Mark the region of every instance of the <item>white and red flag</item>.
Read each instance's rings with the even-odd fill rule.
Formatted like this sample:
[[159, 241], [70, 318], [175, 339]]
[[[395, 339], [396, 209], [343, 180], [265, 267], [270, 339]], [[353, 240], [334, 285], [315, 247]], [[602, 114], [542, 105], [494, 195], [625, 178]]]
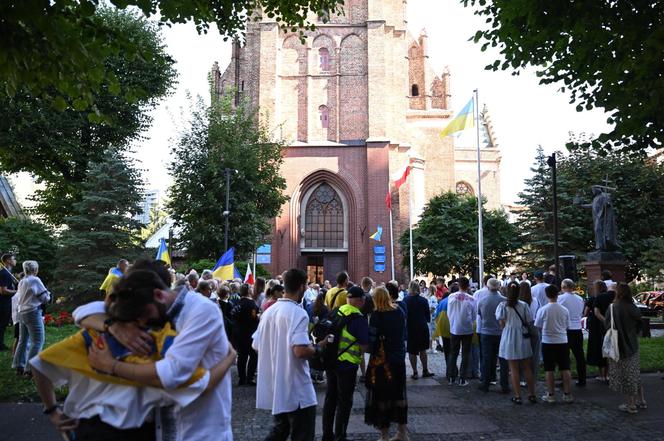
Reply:
[[244, 283], [251, 285], [254, 285], [255, 282], [253, 273], [252, 272], [251, 267], [248, 263], [247, 271], [244, 279]]
[[391, 200], [392, 198], [392, 185], [394, 186], [394, 190], [397, 190], [406, 182], [411, 170], [412, 166], [409, 164], [400, 169], [397, 174], [393, 176], [389, 185], [387, 194], [385, 200], [388, 210], [391, 210], [392, 206]]

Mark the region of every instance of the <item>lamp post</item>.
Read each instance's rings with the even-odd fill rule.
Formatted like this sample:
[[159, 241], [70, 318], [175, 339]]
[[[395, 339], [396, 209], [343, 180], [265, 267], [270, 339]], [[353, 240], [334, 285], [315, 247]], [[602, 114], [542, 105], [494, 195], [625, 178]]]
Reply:
[[225, 219], [224, 247], [225, 250], [228, 250], [228, 242], [229, 226], [230, 204], [230, 179], [231, 173], [237, 174], [239, 170], [229, 168], [225, 168], [226, 186], [226, 196], [225, 211], [222, 213]]
[[547, 159], [547, 163], [552, 171], [552, 188], [553, 198], [552, 202], [553, 214], [553, 229], [554, 241], [553, 246], [554, 262], [556, 270], [556, 278], [560, 278], [559, 258], [558, 241], [559, 243], [558, 222], [557, 190], [557, 179], [556, 156], [555, 152]]

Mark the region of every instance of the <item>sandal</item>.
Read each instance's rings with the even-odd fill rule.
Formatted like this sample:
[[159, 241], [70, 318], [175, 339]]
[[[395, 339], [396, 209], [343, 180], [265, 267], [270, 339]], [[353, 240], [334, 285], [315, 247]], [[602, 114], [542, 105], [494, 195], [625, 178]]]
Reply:
[[515, 404], [520, 405], [522, 404], [522, 401], [520, 397], [513, 397], [509, 400]]
[[427, 371], [425, 371], [424, 373], [423, 371], [422, 377], [424, 378], [433, 377], [435, 374], [431, 372]]
[[417, 373], [415, 373], [410, 377], [414, 380], [417, 380], [419, 377]]
[[537, 400], [536, 396], [532, 395], [528, 396], [528, 401], [532, 404], [537, 404]]

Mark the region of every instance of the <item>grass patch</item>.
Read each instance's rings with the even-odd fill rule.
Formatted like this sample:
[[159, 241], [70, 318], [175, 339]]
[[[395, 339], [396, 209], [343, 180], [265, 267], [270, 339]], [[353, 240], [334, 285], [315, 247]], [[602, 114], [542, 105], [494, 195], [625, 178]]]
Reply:
[[[0, 352], [0, 383], [2, 386], [0, 389], [0, 401], [39, 401], [33, 381], [15, 375], [15, 371], [11, 368], [12, 360], [12, 356], [10, 351]], [[77, 332], [78, 328], [73, 325], [65, 325], [61, 327], [45, 326], [45, 348]], [[13, 329], [8, 329], [7, 334], [13, 335]]]

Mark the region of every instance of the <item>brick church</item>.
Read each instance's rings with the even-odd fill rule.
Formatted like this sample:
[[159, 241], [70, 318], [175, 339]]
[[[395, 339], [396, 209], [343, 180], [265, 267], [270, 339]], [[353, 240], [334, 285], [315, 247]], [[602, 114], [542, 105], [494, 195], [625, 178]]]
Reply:
[[[212, 74], [215, 93], [219, 96], [234, 90], [258, 107], [261, 115], [288, 145], [281, 173], [287, 181], [286, 193], [290, 198], [276, 219], [270, 245], [262, 247], [262, 260], [273, 275], [293, 266], [307, 270], [311, 281], [333, 280], [337, 272], [346, 269], [354, 282], [367, 275], [378, 281], [391, 279], [389, 226], [391, 213], [386, 209], [385, 198], [392, 176], [407, 164], [412, 166], [408, 182], [392, 195], [396, 272], [397, 279], [405, 282], [409, 270], [401, 266], [402, 251], [397, 240], [408, 227], [410, 194], [414, 225], [430, 197], [443, 192], [475, 193], [477, 179], [475, 136], [465, 145], [450, 137], [442, 139], [437, 135], [469, 97], [461, 97], [451, 106], [450, 74], [447, 68], [439, 75], [430, 68], [427, 36], [424, 30], [416, 37], [407, 29], [405, 0], [345, 0], [344, 15], [329, 15], [325, 24], [319, 16], [316, 31], [306, 31], [304, 42], [299, 35], [282, 31], [274, 20], [266, 17], [249, 24], [244, 45], [234, 47], [231, 62], [223, 73], [215, 63]], [[485, 106], [481, 118], [482, 189], [490, 208], [500, 208], [500, 154]], [[379, 224], [384, 229], [381, 242], [370, 239]]]

